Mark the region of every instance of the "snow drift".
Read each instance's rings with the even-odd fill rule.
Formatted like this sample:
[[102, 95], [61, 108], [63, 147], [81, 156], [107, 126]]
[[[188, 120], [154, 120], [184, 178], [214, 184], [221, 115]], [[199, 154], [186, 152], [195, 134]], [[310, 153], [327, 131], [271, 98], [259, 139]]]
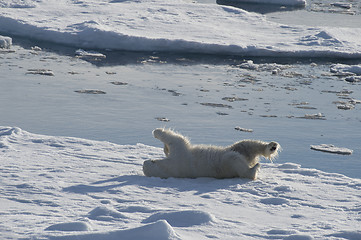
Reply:
[[361, 57], [361, 28], [350, 29], [334, 28], [320, 28], [284, 25], [267, 21], [264, 16], [232, 7], [209, 4], [192, 3], [180, 0], [169, 1], [161, 0], [107, 1], [82, 1], [50, 0], [48, 1], [29, 1], [26, 6], [31, 8], [13, 6], [12, 1], [3, 1], [0, 10], [0, 32], [16, 36], [20, 36], [83, 48], [140, 51], [164, 51], [257, 56], [327, 57], [341, 57], [350, 58]]
[[331, 237], [360, 239], [359, 220], [361, 180], [349, 178], [339, 174], [328, 173], [313, 169], [306, 169], [295, 163], [276, 164], [262, 164], [259, 180], [253, 181], [238, 178], [221, 180], [209, 178], [189, 179], [168, 179], [150, 178], [143, 176], [141, 168], [144, 160], [161, 158], [163, 154], [162, 149], [141, 144], [133, 145], [122, 145], [76, 138], [47, 136], [29, 133], [19, 128], [7, 127], [0, 127], [0, 210], [2, 218], [1, 235], [3, 239], [85, 239], [89, 240], [116, 239], [207, 239], [211, 238], [228, 239], [323, 239]]

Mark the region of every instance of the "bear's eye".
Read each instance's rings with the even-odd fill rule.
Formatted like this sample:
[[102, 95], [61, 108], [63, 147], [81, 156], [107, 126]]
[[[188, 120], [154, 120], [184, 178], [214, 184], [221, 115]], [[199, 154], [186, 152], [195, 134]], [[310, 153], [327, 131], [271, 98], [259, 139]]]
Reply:
[[276, 147], [274, 146], [269, 150], [274, 151], [276, 150]]

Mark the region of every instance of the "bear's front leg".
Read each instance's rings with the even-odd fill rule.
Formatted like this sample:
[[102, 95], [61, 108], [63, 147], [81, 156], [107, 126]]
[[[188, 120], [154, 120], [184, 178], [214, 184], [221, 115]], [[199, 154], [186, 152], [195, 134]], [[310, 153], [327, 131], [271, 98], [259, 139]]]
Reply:
[[170, 156], [170, 154], [174, 154], [174, 151], [181, 150], [185, 151], [187, 145], [188, 146], [189, 145], [189, 141], [183, 136], [182, 135], [167, 129], [158, 128], [153, 131], [153, 136], [158, 139], [164, 143], [164, 152], [166, 156]]

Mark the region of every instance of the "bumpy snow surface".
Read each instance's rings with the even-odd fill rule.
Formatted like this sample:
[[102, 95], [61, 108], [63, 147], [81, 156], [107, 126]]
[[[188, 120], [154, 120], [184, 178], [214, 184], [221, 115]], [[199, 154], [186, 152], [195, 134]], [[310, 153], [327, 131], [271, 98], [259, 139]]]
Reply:
[[328, 173], [313, 169], [306, 169], [294, 163], [276, 164], [262, 164], [260, 178], [255, 181], [235, 178], [222, 180], [209, 178], [187, 179], [162, 179], [145, 177], [142, 172], [142, 164], [144, 160], [162, 158], [162, 149], [141, 144], [133, 145], [117, 145], [112, 143], [65, 137], [56, 137], [33, 134], [18, 128], [8, 127], [0, 127], [0, 210], [1, 220], [0, 231], [2, 239], [85, 239], [89, 240], [112, 239], [303, 239], [360, 239], [360, 212], [361, 180], [349, 178], [339, 174]]
[[[124, 1], [116, 0], [112, 1], [104, 0], [95, 1], [87, 0], [83, 1], [57, 0], [18, 1], [2, 0], [0, 4], [0, 32], [15, 36], [20, 36], [78, 47], [86, 48], [140, 51], [175, 51], [200, 53], [246, 55], [251, 56], [280, 56], [303, 57], [340, 57], [353, 58], [361, 56], [361, 28], [327, 28], [285, 25], [268, 21], [262, 15], [245, 11], [237, 8], [212, 4], [201, 4], [183, 0], [134, 0]], [[282, 1], [294, 4], [305, 1]], [[267, 2], [278, 2], [275, 0]]]

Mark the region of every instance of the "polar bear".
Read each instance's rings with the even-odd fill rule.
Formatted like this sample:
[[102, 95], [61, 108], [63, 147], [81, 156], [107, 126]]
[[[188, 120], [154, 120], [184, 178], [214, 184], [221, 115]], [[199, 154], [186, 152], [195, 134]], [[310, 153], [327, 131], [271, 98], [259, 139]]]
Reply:
[[186, 137], [169, 129], [158, 128], [153, 131], [153, 136], [164, 143], [164, 151], [166, 158], [159, 160], [146, 160], [143, 164], [143, 171], [146, 176], [152, 177], [169, 178], [167, 177], [186, 178], [208, 177], [221, 178], [233, 178], [237, 177], [242, 178], [256, 179], [260, 166], [258, 162], [261, 155], [271, 160], [276, 157], [281, 149], [280, 145], [276, 142], [267, 142], [252, 140], [245, 140], [237, 142], [232, 145], [225, 147], [206, 145], [192, 145]]

